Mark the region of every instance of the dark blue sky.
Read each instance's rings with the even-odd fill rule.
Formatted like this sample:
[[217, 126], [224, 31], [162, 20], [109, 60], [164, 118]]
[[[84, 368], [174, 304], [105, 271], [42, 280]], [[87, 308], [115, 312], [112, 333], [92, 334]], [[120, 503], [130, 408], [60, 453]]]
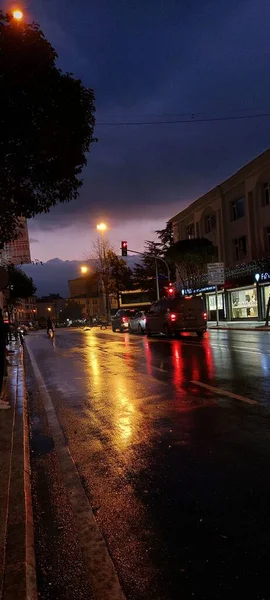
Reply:
[[152, 232], [176, 212], [247, 162], [269, 146], [270, 118], [202, 123], [150, 125], [101, 125], [106, 122], [131, 121], [158, 121], [190, 118], [193, 113], [198, 118], [252, 114], [259, 112], [270, 112], [270, 80], [269, 76], [270, 54], [269, 34], [270, 28], [270, 5], [268, 0], [195, 0], [125, 0], [81, 0], [76, 4], [68, 0], [33, 0], [26, 5], [30, 18], [39, 22], [46, 36], [58, 51], [60, 67], [82, 78], [85, 84], [94, 88], [96, 96], [97, 118], [96, 134], [100, 141], [92, 147], [88, 166], [84, 173], [85, 182], [79, 201], [56, 208], [49, 214], [35, 220], [31, 227], [32, 237], [40, 241], [32, 244], [32, 256], [43, 259], [58, 256], [63, 259], [81, 259], [95, 238], [95, 222], [103, 217], [110, 225], [110, 238], [117, 248], [121, 239], [129, 239], [131, 246], [141, 247], [144, 239], [154, 237]]

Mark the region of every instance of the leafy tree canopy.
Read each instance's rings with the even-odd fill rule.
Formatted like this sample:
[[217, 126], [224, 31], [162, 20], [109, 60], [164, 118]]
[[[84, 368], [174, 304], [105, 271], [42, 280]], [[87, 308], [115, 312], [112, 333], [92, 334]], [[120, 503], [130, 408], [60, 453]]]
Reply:
[[[159, 240], [158, 242], [150, 241], [146, 241], [145, 246], [145, 250], [141, 263], [136, 265], [134, 271], [134, 279], [136, 287], [148, 292], [151, 300], [156, 300], [156, 269], [154, 256], [156, 256], [164, 259], [168, 265], [170, 272], [170, 280], [175, 281], [176, 272], [174, 260], [169, 256], [168, 252], [173, 243], [173, 233], [172, 224], [168, 222], [164, 229], [155, 231]], [[160, 260], [158, 260], [159, 287], [161, 296], [166, 295], [166, 288], [168, 285], [168, 272], [165, 264]]]
[[205, 238], [195, 238], [178, 241], [168, 250], [167, 255], [169, 258], [175, 262], [176, 268], [181, 282], [184, 288], [194, 290], [200, 287], [203, 277], [207, 270], [207, 264], [212, 262], [217, 259], [217, 249], [212, 243], [212, 242]]
[[30, 218], [39, 213], [46, 212], [57, 203], [67, 202], [77, 198], [79, 189], [82, 184], [80, 177], [91, 144], [95, 141], [93, 136], [94, 124], [94, 90], [84, 87], [80, 79], [76, 79], [69, 73], [64, 73], [56, 67], [57, 53], [46, 39], [38, 24], [17, 23], [14, 19], [0, 11], [0, 92], [1, 104], [0, 127], [0, 246], [9, 241], [19, 234], [19, 216]]
[[33, 282], [33, 279], [27, 276], [20, 268], [11, 266], [9, 269], [9, 287], [10, 291], [9, 298], [9, 303], [16, 304], [16, 301], [23, 298], [27, 298], [32, 296], [36, 293], [36, 288]]
[[82, 305], [73, 300], [69, 300], [61, 313], [61, 321], [63, 322], [67, 320], [67, 319], [74, 320], [79, 320], [83, 318], [83, 309]]

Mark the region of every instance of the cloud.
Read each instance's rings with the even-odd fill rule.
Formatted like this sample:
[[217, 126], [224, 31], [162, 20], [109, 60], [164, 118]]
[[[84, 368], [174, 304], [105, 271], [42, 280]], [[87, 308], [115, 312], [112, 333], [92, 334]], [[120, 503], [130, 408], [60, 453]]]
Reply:
[[92, 146], [87, 168], [83, 172], [84, 184], [79, 199], [71, 203], [57, 206], [47, 215], [38, 216], [33, 222], [32, 229], [55, 232], [75, 225], [80, 231], [94, 223], [102, 215], [114, 224], [131, 220], [168, 218], [264, 150], [269, 145], [270, 119], [201, 123], [128, 126], [120, 125], [101, 125], [105, 122], [126, 121], [176, 120], [198, 112], [197, 118], [241, 114], [260, 108], [265, 109], [270, 101], [269, 64], [269, 43], [270, 9], [268, 0], [261, 0], [259, 10], [252, 0], [229, 0], [225, 3], [193, 0], [187, 3], [165, 2], [154, 0], [120, 3], [104, 0], [93, 7], [85, 0], [81, 1], [79, 15], [74, 19], [74, 5], [63, 0], [45, 2], [47, 7], [39, 0], [33, 7], [40, 19], [46, 33], [58, 50], [60, 64], [83, 77], [85, 84], [95, 87], [97, 110], [96, 135], [100, 141]]

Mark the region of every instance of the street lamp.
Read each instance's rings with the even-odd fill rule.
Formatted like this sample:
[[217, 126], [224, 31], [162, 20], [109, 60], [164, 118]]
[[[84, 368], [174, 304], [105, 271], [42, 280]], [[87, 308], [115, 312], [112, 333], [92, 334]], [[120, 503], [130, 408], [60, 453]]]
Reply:
[[102, 235], [107, 229], [107, 225], [103, 222], [100, 222], [102, 223], [97, 224], [97, 230], [101, 232]]
[[47, 308], [48, 312], [51, 312], [51, 308], [49, 307]]
[[23, 18], [23, 12], [19, 9], [15, 9], [12, 14], [14, 19], [17, 21], [21, 21]]
[[82, 267], [81, 265], [81, 273], [84, 275], [88, 273], [89, 269], [87, 266], [83, 265]]

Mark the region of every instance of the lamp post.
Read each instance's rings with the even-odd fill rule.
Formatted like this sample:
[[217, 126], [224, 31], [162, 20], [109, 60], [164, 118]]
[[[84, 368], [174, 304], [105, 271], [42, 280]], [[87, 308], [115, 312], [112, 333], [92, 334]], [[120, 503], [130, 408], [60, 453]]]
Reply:
[[[86, 283], [85, 293], [86, 299], [86, 305], [85, 310], [86, 308], [86, 315], [88, 319], [90, 319], [90, 315], [88, 299], [87, 293], [88, 287]], [[85, 265], [82, 265], [80, 268], [81, 274], [84, 276], [88, 274], [89, 272], [89, 267]]]
[[99, 222], [96, 227], [101, 236], [101, 261], [103, 274], [102, 283], [103, 300], [104, 312], [107, 316], [108, 321], [109, 319], [109, 301], [107, 292], [104, 281], [105, 277], [106, 265], [106, 255], [104, 239], [104, 235], [107, 229], [107, 225], [103, 222]]

